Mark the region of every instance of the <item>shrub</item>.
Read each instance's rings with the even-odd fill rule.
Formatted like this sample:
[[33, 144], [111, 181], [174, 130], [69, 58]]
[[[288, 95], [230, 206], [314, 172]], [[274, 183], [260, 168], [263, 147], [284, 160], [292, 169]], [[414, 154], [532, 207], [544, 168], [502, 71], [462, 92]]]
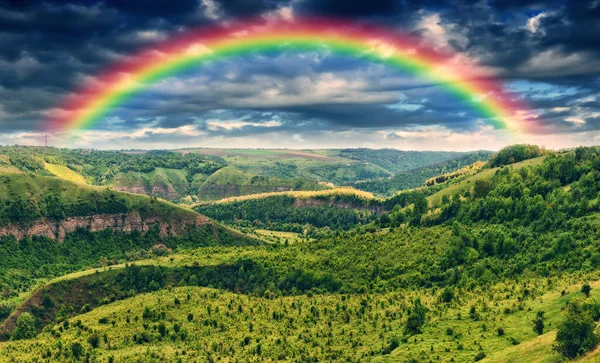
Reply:
[[454, 298], [454, 292], [452, 288], [450, 287], [445, 287], [440, 296], [440, 300], [443, 302], [447, 303], [451, 302]]

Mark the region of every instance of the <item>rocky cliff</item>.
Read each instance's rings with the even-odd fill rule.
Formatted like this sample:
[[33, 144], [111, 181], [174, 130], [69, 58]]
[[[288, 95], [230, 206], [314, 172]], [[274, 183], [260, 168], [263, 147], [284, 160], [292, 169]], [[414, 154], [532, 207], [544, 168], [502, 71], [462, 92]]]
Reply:
[[21, 239], [26, 236], [45, 236], [52, 239], [56, 239], [61, 243], [64, 239], [66, 234], [73, 232], [79, 228], [84, 228], [93, 232], [108, 229], [125, 232], [139, 231], [140, 232], [146, 232], [150, 230], [156, 225], [158, 225], [161, 235], [179, 235], [184, 234], [187, 226], [198, 226], [211, 223], [207, 217], [199, 214], [191, 214], [184, 216], [178, 216], [177, 219], [167, 220], [151, 217], [142, 218], [139, 213], [135, 212], [120, 214], [101, 214], [89, 216], [73, 217], [69, 217], [60, 221], [56, 221], [45, 219], [40, 219], [27, 225], [17, 225], [13, 224], [0, 227], [0, 236], [9, 235], [14, 235], [17, 239]]

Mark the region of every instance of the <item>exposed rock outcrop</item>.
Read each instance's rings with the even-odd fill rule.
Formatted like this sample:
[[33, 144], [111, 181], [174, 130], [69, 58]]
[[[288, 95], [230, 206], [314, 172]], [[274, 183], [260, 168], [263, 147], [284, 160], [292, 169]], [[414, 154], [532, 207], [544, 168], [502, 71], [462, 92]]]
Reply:
[[177, 216], [177, 219], [161, 219], [157, 217], [147, 217], [143, 218], [139, 213], [135, 212], [121, 214], [101, 214], [89, 216], [73, 217], [69, 217], [59, 221], [50, 220], [43, 218], [27, 225], [17, 225], [13, 224], [0, 227], [0, 236], [9, 235], [14, 235], [17, 239], [21, 239], [26, 236], [44, 236], [52, 239], [56, 239], [61, 243], [64, 239], [66, 234], [73, 232], [79, 228], [83, 228], [93, 232], [108, 229], [124, 232], [130, 232], [134, 231], [145, 232], [149, 231], [157, 224], [161, 235], [173, 235], [175, 236], [184, 234], [187, 226], [197, 226], [209, 224], [210, 220], [205, 216], [197, 214], [190, 214], [186, 216]]

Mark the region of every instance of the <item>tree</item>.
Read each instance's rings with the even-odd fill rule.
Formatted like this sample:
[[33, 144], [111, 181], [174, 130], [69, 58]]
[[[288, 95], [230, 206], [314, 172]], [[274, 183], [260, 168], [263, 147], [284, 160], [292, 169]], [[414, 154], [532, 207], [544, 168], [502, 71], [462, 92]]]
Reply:
[[5, 319], [13, 312], [14, 308], [12, 305], [6, 304], [0, 304], [0, 321], [4, 320]]
[[47, 294], [44, 294], [42, 301], [42, 306], [43, 304], [44, 308], [48, 310], [53, 308], [54, 307], [54, 303], [50, 296], [46, 293]]
[[543, 311], [539, 311], [536, 313], [536, 317], [533, 321], [533, 325], [534, 324], [533, 330], [539, 335], [543, 334], [544, 328], [544, 320], [545, 320]]
[[426, 314], [428, 310], [421, 302], [420, 298], [418, 298], [413, 301], [413, 306], [407, 320], [405, 327], [405, 332], [409, 334], [415, 334], [420, 333], [422, 327], [425, 323], [426, 318]]
[[592, 289], [590, 285], [587, 282], [583, 284], [581, 288], [581, 292], [585, 294], [587, 296], [585, 297], [589, 297], [591, 290]]
[[158, 327], [159, 333], [162, 336], [160, 337], [165, 337], [168, 331], [165, 324], [162, 322], [161, 321]]
[[591, 312], [587, 305], [580, 299], [576, 299], [570, 301], [567, 305], [563, 320], [559, 325], [558, 328], [554, 349], [566, 357], [570, 358], [574, 358], [587, 352], [595, 348], [598, 344], [600, 338], [594, 331], [596, 325]]
[[32, 338], [36, 336], [35, 321], [35, 317], [29, 313], [25, 312], [18, 317], [16, 327], [12, 337], [14, 340], [27, 339]]
[[71, 345], [71, 349], [72, 355], [77, 361], [83, 354], [83, 347], [81, 343], [77, 342], [73, 342]]
[[475, 181], [474, 192], [474, 198], [482, 198], [486, 196], [491, 191], [492, 187], [491, 183], [487, 181], [483, 180], [477, 180]]
[[440, 300], [443, 302], [447, 303], [451, 302], [454, 298], [454, 292], [452, 288], [448, 286], [446, 287], [445, 287], [440, 296]]

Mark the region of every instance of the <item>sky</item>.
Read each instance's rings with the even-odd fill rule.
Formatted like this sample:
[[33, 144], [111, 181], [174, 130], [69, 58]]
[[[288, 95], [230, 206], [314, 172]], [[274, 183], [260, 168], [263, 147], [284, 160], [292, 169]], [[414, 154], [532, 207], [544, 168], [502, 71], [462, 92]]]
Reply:
[[244, 18], [291, 21], [308, 17], [334, 17], [362, 24], [373, 24], [415, 37], [425, 46], [468, 60], [494, 75], [515, 98], [529, 106], [529, 114], [554, 131], [536, 134], [511, 134], [495, 128], [463, 102], [433, 83], [388, 67], [326, 52], [289, 52], [268, 56], [257, 54], [218, 60], [157, 82], [111, 112], [90, 129], [70, 136], [49, 134], [49, 145], [106, 149], [210, 147], [302, 148], [384, 147], [415, 150], [494, 150], [513, 143], [532, 143], [555, 149], [600, 143], [600, 0], [579, 1], [465, 0], [435, 1], [399, 0], [184, 0], [172, 1], [82, 0], [14, 1], [0, 0], [0, 144], [43, 145], [45, 120], [69, 93], [93, 76], [142, 49], [149, 49], [187, 30], [208, 25], [223, 26]]

